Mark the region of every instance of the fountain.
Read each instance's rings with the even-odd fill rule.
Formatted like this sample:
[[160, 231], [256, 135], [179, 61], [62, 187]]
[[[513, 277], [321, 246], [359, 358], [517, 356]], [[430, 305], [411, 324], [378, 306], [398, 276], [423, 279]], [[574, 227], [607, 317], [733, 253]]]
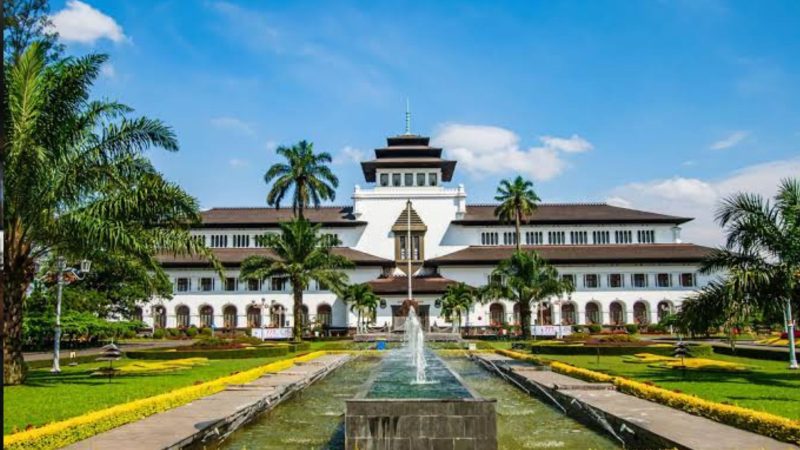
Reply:
[[346, 401], [345, 427], [345, 439], [346, 449], [440, 448], [466, 448], [497, 449], [495, 401], [482, 398], [465, 384], [458, 374], [452, 371], [442, 359], [425, 347], [425, 336], [414, 307], [408, 309], [404, 327], [404, 347], [388, 351], [362, 391], [353, 399]]

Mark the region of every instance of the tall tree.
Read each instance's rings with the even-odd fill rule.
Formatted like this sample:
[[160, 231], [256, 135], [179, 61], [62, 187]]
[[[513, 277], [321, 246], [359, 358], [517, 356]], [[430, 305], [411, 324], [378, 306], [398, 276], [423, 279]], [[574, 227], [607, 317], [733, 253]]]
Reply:
[[442, 304], [441, 308], [443, 316], [453, 324], [453, 332], [460, 332], [462, 317], [467, 314], [476, 300], [476, 294], [475, 289], [463, 282], [448, 286], [441, 300]]
[[530, 338], [531, 305], [542, 301], [552, 296], [556, 296], [571, 292], [573, 286], [569, 282], [562, 280], [556, 269], [541, 258], [534, 252], [517, 251], [508, 259], [501, 261], [493, 271], [488, 289], [490, 294], [487, 298], [498, 299], [507, 299], [519, 304], [520, 321], [523, 339]]
[[143, 154], [153, 146], [176, 152], [178, 145], [172, 130], [160, 121], [144, 117], [127, 118], [132, 109], [120, 103], [90, 100], [90, 89], [107, 57], [95, 54], [79, 58], [68, 58], [47, 64], [45, 47], [34, 42], [6, 71], [8, 108], [3, 112], [9, 131], [3, 162], [5, 167], [5, 231], [4, 354], [4, 383], [15, 384], [25, 380], [21, 346], [21, 329], [24, 297], [35, 275], [35, 262], [47, 255], [62, 255], [74, 261], [97, 252], [120, 253], [136, 259], [149, 271], [162, 271], [154, 256], [155, 252], [194, 253], [208, 251], [190, 235], [190, 226], [200, 221], [197, 202], [176, 185], [165, 180]]
[[495, 200], [500, 203], [495, 210], [495, 215], [502, 220], [510, 222], [513, 221], [515, 225], [516, 250], [520, 252], [521, 244], [521, 223], [523, 219], [531, 215], [535, 210], [540, 199], [533, 189], [533, 183], [518, 176], [512, 181], [502, 180], [497, 190], [497, 194]]
[[738, 193], [724, 200], [717, 209], [716, 220], [724, 229], [727, 235], [725, 246], [712, 254], [704, 263], [703, 271], [707, 273], [722, 271], [726, 272], [726, 286], [736, 286], [734, 300], [743, 304], [756, 301], [761, 309], [766, 312], [777, 307], [784, 310], [785, 324], [789, 340], [790, 369], [798, 369], [795, 353], [795, 312], [800, 302], [800, 179], [783, 179], [780, 184], [773, 203], [758, 194]]
[[314, 153], [313, 144], [304, 140], [290, 147], [281, 146], [275, 151], [287, 161], [272, 165], [264, 176], [265, 183], [273, 184], [267, 196], [267, 204], [279, 208], [281, 202], [289, 191], [293, 190], [292, 206], [294, 214], [299, 218], [304, 218], [304, 210], [310, 203], [318, 208], [322, 200], [333, 200], [335, 196], [335, 189], [338, 185], [338, 178], [333, 174], [328, 165], [333, 161], [331, 156], [328, 152]]
[[242, 262], [240, 277], [244, 279], [253, 279], [262, 280], [275, 276], [286, 276], [290, 282], [293, 296], [293, 338], [298, 341], [302, 340], [302, 325], [301, 321], [303, 301], [303, 292], [308, 289], [309, 283], [313, 280], [328, 286], [335, 291], [340, 291], [346, 283], [348, 277], [342, 270], [352, 267], [352, 263], [344, 257], [332, 253], [331, 248], [338, 243], [332, 241], [328, 236], [320, 235], [320, 225], [313, 225], [305, 219], [296, 219], [290, 222], [280, 223], [280, 234], [268, 233], [260, 237], [261, 242], [274, 253], [268, 256], [250, 256]]
[[4, 28], [3, 33], [5, 42], [4, 51], [4, 58], [11, 63], [18, 58], [33, 42], [38, 42], [43, 48], [47, 56], [48, 61], [53, 61], [59, 57], [64, 47], [58, 41], [58, 33], [54, 30], [49, 15], [49, 0], [3, 0], [4, 17], [3, 22]]
[[350, 311], [357, 313], [357, 333], [364, 332], [366, 327], [367, 318], [372, 317], [379, 306], [380, 298], [374, 294], [370, 286], [365, 283], [360, 284], [347, 285], [339, 294], [344, 303], [350, 305]]

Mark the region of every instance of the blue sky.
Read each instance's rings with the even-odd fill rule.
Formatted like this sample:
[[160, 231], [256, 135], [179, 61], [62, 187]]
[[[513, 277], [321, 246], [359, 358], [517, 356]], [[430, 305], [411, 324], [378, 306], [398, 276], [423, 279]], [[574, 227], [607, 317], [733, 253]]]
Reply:
[[713, 243], [720, 239], [711, 217], [717, 200], [740, 189], [770, 194], [781, 177], [800, 174], [800, 5], [797, 1], [746, 2], [694, 1], [387, 2], [73, 1], [50, 3], [55, 23], [70, 53], [107, 52], [112, 58], [96, 86], [95, 95], [124, 101], [142, 114], [162, 119], [175, 128], [182, 148], [178, 154], [152, 153], [158, 168], [198, 198], [203, 206], [264, 205], [263, 171], [276, 160], [273, 147], [306, 139], [333, 155], [341, 184], [335, 204], [349, 204], [353, 185], [365, 185], [358, 163], [390, 135], [402, 133], [406, 97], [412, 102], [412, 131], [430, 136], [459, 162], [453, 184], [464, 183], [471, 202], [491, 202], [498, 180], [520, 174], [533, 179], [544, 202], [597, 201], [697, 217], [685, 234], [688, 240]]

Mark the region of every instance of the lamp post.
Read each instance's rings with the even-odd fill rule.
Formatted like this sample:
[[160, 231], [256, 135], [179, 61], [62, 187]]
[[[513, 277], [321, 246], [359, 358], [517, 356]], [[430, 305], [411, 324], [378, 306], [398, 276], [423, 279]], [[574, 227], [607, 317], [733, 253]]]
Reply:
[[[91, 262], [85, 259], [81, 261], [80, 269], [67, 268], [64, 256], [59, 256], [56, 261], [57, 277], [57, 294], [56, 317], [54, 345], [53, 364], [51, 371], [53, 373], [60, 373], [60, 349], [61, 327], [61, 310], [63, 286], [65, 284], [64, 277], [64, 273], [71, 273], [79, 280], [83, 280], [85, 275], [89, 273], [91, 266]], [[84, 274], [84, 277], [79, 276], [80, 272]]]

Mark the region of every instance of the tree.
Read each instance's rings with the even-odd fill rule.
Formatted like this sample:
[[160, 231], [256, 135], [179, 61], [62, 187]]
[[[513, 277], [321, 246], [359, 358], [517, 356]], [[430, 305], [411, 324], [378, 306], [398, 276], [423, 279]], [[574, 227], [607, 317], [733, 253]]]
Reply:
[[346, 286], [342, 291], [338, 293], [340, 297], [345, 303], [350, 305], [350, 311], [357, 313], [357, 333], [364, 332], [366, 327], [367, 318], [372, 317], [377, 309], [380, 302], [380, 298], [372, 292], [371, 288], [367, 283], [355, 284]]
[[74, 261], [101, 252], [125, 254], [136, 260], [148, 270], [157, 273], [162, 270], [153, 255], [157, 252], [209, 254], [204, 246], [190, 235], [191, 225], [199, 222], [198, 203], [178, 186], [165, 180], [143, 154], [153, 146], [176, 152], [179, 146], [172, 130], [160, 121], [144, 117], [127, 118], [132, 109], [120, 103], [90, 100], [90, 89], [107, 57], [95, 54], [46, 63], [45, 47], [34, 42], [7, 71], [7, 108], [2, 116], [7, 119], [8, 139], [3, 161], [5, 168], [5, 244], [4, 340], [4, 383], [15, 384], [24, 381], [21, 335], [24, 299], [35, 274], [35, 263], [46, 256], [60, 255]]
[[4, 16], [4, 38], [5, 42], [4, 51], [4, 58], [10, 62], [14, 61], [34, 42], [39, 42], [45, 52], [49, 62], [57, 59], [63, 50], [64, 46], [58, 42], [58, 33], [53, 29], [49, 14], [49, 7], [48, 0], [3, 0]]
[[463, 282], [459, 282], [448, 286], [441, 300], [442, 302], [441, 310], [444, 317], [453, 324], [453, 332], [460, 332], [462, 316], [468, 313], [476, 299], [475, 289]]
[[293, 296], [293, 338], [297, 341], [302, 340], [302, 323], [299, 319], [302, 315], [303, 293], [308, 287], [311, 280], [327, 285], [335, 292], [342, 290], [348, 278], [342, 270], [352, 267], [352, 263], [344, 257], [331, 253], [331, 247], [339, 243], [329, 237], [320, 234], [320, 225], [313, 225], [305, 219], [296, 219], [290, 222], [280, 223], [280, 234], [270, 233], [261, 236], [261, 242], [274, 253], [268, 256], [251, 256], [242, 261], [240, 278], [262, 280], [275, 276], [289, 278]]
[[706, 273], [721, 271], [727, 272], [724, 285], [728, 286], [727, 292], [735, 292], [731, 300], [739, 305], [754, 303], [763, 311], [768, 313], [776, 308], [783, 308], [789, 344], [790, 369], [798, 369], [795, 353], [795, 317], [792, 311], [800, 302], [800, 179], [783, 179], [780, 184], [773, 203], [757, 194], [739, 193], [726, 198], [717, 209], [716, 218], [727, 234], [725, 246], [712, 254], [704, 263], [702, 269]]
[[294, 214], [299, 218], [304, 218], [304, 210], [308, 204], [313, 203], [314, 207], [319, 207], [322, 200], [333, 200], [335, 196], [335, 189], [338, 185], [338, 178], [333, 174], [328, 165], [332, 162], [331, 154], [324, 152], [315, 155], [312, 144], [304, 140], [291, 147], [278, 147], [276, 152], [285, 158], [286, 162], [273, 164], [264, 176], [265, 183], [273, 184], [267, 196], [267, 204], [279, 208], [281, 202], [290, 189], [293, 189], [292, 205]]
[[501, 261], [493, 271], [488, 289], [489, 294], [487, 298], [498, 299], [505, 298], [518, 304], [521, 317], [520, 323], [524, 340], [530, 338], [531, 303], [537, 303], [550, 297], [564, 294], [572, 291], [571, 283], [562, 280], [556, 269], [545, 261], [535, 252], [515, 251], [509, 259]]
[[518, 175], [513, 181], [502, 180], [497, 190], [497, 194], [495, 200], [501, 202], [497, 207], [494, 212], [496, 216], [505, 221], [513, 221], [515, 224], [516, 250], [520, 252], [521, 244], [521, 223], [524, 218], [530, 216], [536, 208], [536, 204], [540, 199], [533, 189], [533, 183], [524, 179]]

